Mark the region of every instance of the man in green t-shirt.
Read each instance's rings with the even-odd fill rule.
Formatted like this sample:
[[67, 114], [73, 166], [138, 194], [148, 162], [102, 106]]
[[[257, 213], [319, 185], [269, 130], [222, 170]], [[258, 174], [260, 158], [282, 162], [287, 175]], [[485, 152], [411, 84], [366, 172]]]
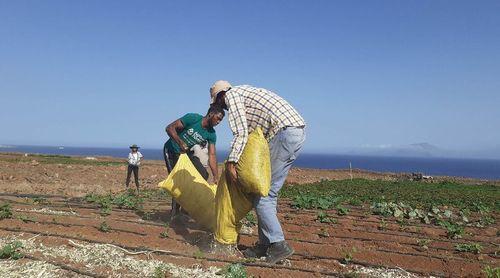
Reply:
[[[196, 157], [191, 149], [196, 145], [203, 147], [208, 147], [208, 164], [215, 181], [218, 177], [218, 171], [215, 145], [216, 141], [216, 134], [214, 127], [220, 123], [224, 117], [225, 113], [221, 106], [214, 105], [210, 107], [205, 117], [195, 113], [189, 113], [171, 123], [166, 127], [166, 131], [170, 138], [164, 145], [164, 153], [166, 165], [169, 172], [174, 168], [181, 153], [186, 153], [195, 167], [205, 180], [208, 180], [209, 174], [198, 157]], [[172, 216], [175, 216], [178, 207], [173, 199], [172, 202]]]

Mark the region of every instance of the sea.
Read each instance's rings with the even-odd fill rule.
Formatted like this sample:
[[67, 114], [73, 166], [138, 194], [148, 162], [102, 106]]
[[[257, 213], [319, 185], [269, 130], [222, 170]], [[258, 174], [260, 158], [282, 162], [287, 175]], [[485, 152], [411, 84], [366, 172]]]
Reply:
[[[324, 154], [302, 153], [293, 165], [297, 167], [321, 169], [349, 169], [350, 165], [354, 168], [380, 172], [394, 172], [398, 173], [402, 172], [409, 173], [417, 172], [432, 176], [445, 176], [466, 177], [493, 180], [500, 180], [500, 160], [488, 159], [469, 159], [447, 158], [421, 157], [397, 157], [375, 156], [344, 155], [340, 154]], [[30, 146], [0, 146], [0, 152], [11, 152], [37, 154], [45, 154], [79, 156], [107, 156], [126, 159], [129, 152], [129, 148], [108, 148], [86, 147]], [[143, 149], [139, 149], [146, 159], [163, 160], [163, 152], [159, 149]], [[227, 157], [227, 151], [218, 151], [218, 159], [221, 161]]]

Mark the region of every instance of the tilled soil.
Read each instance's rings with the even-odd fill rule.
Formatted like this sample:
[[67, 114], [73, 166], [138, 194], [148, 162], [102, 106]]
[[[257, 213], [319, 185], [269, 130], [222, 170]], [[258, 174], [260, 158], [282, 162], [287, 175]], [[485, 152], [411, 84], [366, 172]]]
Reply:
[[[172, 268], [166, 275], [180, 277], [201, 276], [210, 277], [230, 262], [240, 262], [245, 266], [249, 274], [258, 277], [312, 277], [339, 276], [356, 271], [363, 277], [405, 277], [428, 276], [457, 277], [482, 277], [485, 266], [500, 266], [499, 251], [498, 223], [483, 229], [467, 227], [464, 238], [458, 239], [446, 238], [446, 231], [441, 227], [414, 222], [403, 225], [390, 218], [383, 218], [384, 225], [381, 229], [382, 217], [371, 215], [369, 207], [349, 207], [351, 212], [347, 215], [335, 217], [338, 223], [318, 223], [315, 210], [298, 210], [291, 207], [289, 200], [284, 199], [280, 201], [278, 214], [289, 243], [295, 250], [295, 254], [284, 263], [272, 266], [260, 261], [243, 260], [237, 251], [232, 254], [211, 251], [212, 234], [201, 229], [186, 216], [169, 223], [170, 203], [164, 199], [152, 198], [147, 200], [142, 211], [114, 208], [109, 215], [103, 216], [99, 207], [78, 198], [92, 192], [101, 194], [122, 191], [125, 173], [125, 165], [106, 166], [40, 163], [34, 159], [13, 155], [0, 155], [0, 203], [11, 203], [13, 218], [0, 220], [0, 238], [5, 241], [17, 238], [35, 246], [42, 245], [49, 249], [25, 249], [26, 257], [16, 263], [23, 264], [47, 264], [34, 266], [50, 273], [55, 277], [84, 277], [89, 275], [95, 277], [137, 277], [150, 274], [161, 263], [176, 265], [179, 269]], [[300, 183], [329, 178], [344, 178], [345, 172], [293, 169], [288, 182]], [[147, 162], [141, 170], [141, 180], [143, 188], [156, 188], [156, 184], [167, 176], [161, 162]], [[118, 252], [103, 262], [93, 257], [87, 261], [72, 259], [71, 251], [81, 257], [85, 250], [95, 250], [96, 254]], [[256, 227], [248, 227], [241, 236], [239, 249], [247, 248], [257, 241]], [[456, 243], [480, 243], [483, 247], [480, 254], [466, 253], [455, 251]], [[361, 172], [354, 172], [366, 178], [383, 179], [397, 178], [392, 174]], [[145, 272], [141, 274], [129, 265], [143, 266]], [[110, 227], [106, 233], [101, 228], [104, 221]], [[62, 248], [60, 252], [49, 252], [50, 248]], [[336, 210], [328, 211], [328, 214], [337, 216]], [[494, 215], [495, 221], [499, 222], [499, 215]], [[7, 266], [0, 263], [0, 270]]]

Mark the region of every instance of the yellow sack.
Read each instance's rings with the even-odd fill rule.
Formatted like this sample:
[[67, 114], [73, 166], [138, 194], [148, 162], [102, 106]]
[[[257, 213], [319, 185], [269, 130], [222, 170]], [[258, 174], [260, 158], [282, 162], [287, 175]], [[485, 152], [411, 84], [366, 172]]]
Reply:
[[213, 232], [215, 225], [215, 197], [217, 186], [208, 184], [208, 183], [199, 173], [186, 154], [181, 154], [174, 168], [167, 178], [167, 179], [159, 183], [158, 186], [166, 189], [197, 223]]
[[271, 174], [270, 153], [268, 144], [260, 128], [258, 126], [249, 136], [248, 141], [239, 160], [237, 167], [238, 179], [243, 188], [244, 192], [249, 193], [257, 194], [261, 196], [267, 196], [270, 190]]
[[218, 185], [215, 199], [216, 217], [217, 219], [216, 224], [216, 228], [214, 232], [214, 236], [217, 241], [224, 244], [236, 244], [237, 242], [238, 234], [241, 228], [240, 220], [244, 218], [248, 212], [252, 209], [253, 205], [252, 201], [253, 199], [253, 195], [247, 194], [242, 191], [242, 187], [233, 185], [226, 182], [225, 171], [223, 171]]

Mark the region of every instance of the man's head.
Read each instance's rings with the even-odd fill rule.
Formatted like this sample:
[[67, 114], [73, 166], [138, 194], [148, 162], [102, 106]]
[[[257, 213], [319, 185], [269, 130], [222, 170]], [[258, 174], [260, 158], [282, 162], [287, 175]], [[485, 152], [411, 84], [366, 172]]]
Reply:
[[223, 94], [232, 88], [232, 86], [228, 81], [220, 80], [214, 83], [210, 89], [211, 103], [212, 104], [217, 103], [222, 106], [221, 99], [223, 102], [223, 97], [221, 97], [221, 92], [223, 96]]
[[206, 117], [208, 120], [208, 124], [210, 127], [214, 127], [218, 125], [223, 119], [225, 115], [224, 108], [223, 110], [222, 106], [216, 104], [212, 104], [209, 109], [207, 113]]

